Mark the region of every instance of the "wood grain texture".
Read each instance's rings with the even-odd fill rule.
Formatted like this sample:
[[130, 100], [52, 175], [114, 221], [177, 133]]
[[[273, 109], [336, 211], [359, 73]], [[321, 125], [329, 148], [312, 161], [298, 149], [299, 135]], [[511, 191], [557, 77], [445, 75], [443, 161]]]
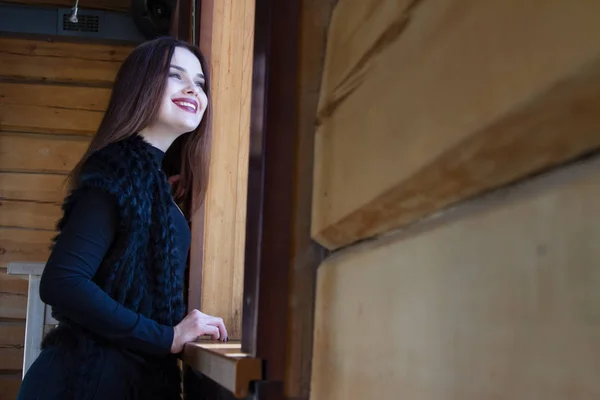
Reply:
[[[121, 12], [128, 12], [130, 9], [130, 2], [122, 0], [80, 0], [78, 7], [81, 9], [91, 9]], [[72, 8], [75, 3], [71, 0], [5, 0], [5, 2], [22, 4], [27, 5], [35, 5], [54, 6]]]
[[6, 267], [7, 263], [14, 261], [41, 262], [46, 262], [50, 253], [49, 248], [52, 238], [56, 235], [55, 232], [48, 231], [14, 228], [0, 227], [0, 267]]
[[41, 173], [68, 173], [77, 163], [87, 148], [90, 139], [83, 137], [71, 137], [6, 133], [0, 132], [0, 169], [5, 171], [18, 172], [23, 171]]
[[332, 250], [411, 223], [459, 201], [573, 158], [600, 145], [600, 44], [594, 39], [600, 32], [597, 16], [600, 11], [600, 2], [577, 3], [554, 0], [545, 3], [542, 9], [536, 1], [478, 2], [474, 1], [436, 0], [414, 2], [370, 1], [368, 13], [348, 0], [341, 0], [336, 8], [330, 29], [325, 72], [321, 94], [316, 148], [312, 227], [313, 238]]
[[22, 347], [24, 343], [25, 333], [25, 324], [22, 322], [0, 322], [0, 343], [3, 345], [8, 345], [18, 347]]
[[25, 174], [21, 173], [0, 172], [0, 199], [34, 201], [39, 202], [56, 203], [61, 203], [66, 193], [66, 175], [56, 175], [29, 173]]
[[0, 76], [6, 79], [74, 83], [111, 87], [118, 69], [125, 58], [132, 50], [131, 46], [87, 44], [22, 39], [0, 38]]
[[29, 132], [44, 132], [61, 133], [94, 134], [102, 118], [110, 96], [110, 89], [54, 85], [40, 85], [12, 82], [14, 83], [0, 83], [0, 129]]
[[21, 277], [8, 275], [5, 269], [0, 269], [0, 293], [9, 294], [15, 294], [26, 295], [28, 291], [28, 285], [27, 280]]
[[0, 370], [15, 372], [17, 372], [22, 369], [23, 359], [23, 348], [8, 347], [4, 345], [0, 344]]
[[[0, 318], [19, 319], [25, 319], [27, 306], [28, 281], [17, 277], [7, 275], [4, 270], [0, 270]], [[13, 357], [11, 362], [13, 362], [15, 356], [14, 352], [9, 352], [5, 355]]]
[[300, 2], [301, 11], [300, 24], [298, 111], [298, 136], [296, 146], [294, 177], [294, 202], [292, 256], [292, 267], [290, 271], [288, 312], [287, 364], [284, 390], [287, 397], [293, 399], [308, 398], [310, 391], [315, 288], [316, 284], [316, 270], [324, 256], [324, 250], [310, 238], [310, 222], [312, 194], [314, 154], [315, 120], [324, 59], [327, 30], [335, 1], [309, 0]]
[[25, 322], [0, 322], [0, 370], [12, 370], [18, 373], [22, 370], [23, 360], [23, 351], [25, 335]]
[[61, 205], [57, 204], [4, 200], [0, 199], [0, 225], [14, 227], [38, 229], [54, 230], [57, 222], [62, 215]]
[[277, 400], [285, 398], [284, 383], [286, 378], [290, 290], [294, 233], [295, 182], [298, 130], [300, 18], [301, 10], [300, 1], [259, 0], [256, 5], [251, 127], [244, 280], [244, 296], [242, 350], [264, 360], [264, 383], [275, 389], [256, 394], [257, 398], [263, 400]]
[[0, 400], [16, 400], [17, 396], [21, 383], [21, 374], [8, 374], [6, 375], [0, 375]]
[[[212, 105], [212, 135], [209, 176], [204, 215], [204, 237], [202, 271], [202, 312], [223, 317], [231, 339], [241, 339], [241, 327], [244, 262], [244, 249], [249, 141], [250, 105], [252, 70], [252, 43], [254, 23], [254, 1], [247, 0], [203, 1], [201, 17], [212, 19], [212, 31], [209, 37], [201, 40], [201, 48], [208, 57], [210, 65]], [[212, 10], [208, 16], [206, 10]]]
[[395, 234], [343, 250], [323, 263], [319, 270], [318, 279], [311, 400], [386, 398], [469, 400], [490, 399], [595, 399], [600, 397], [600, 383], [596, 378], [600, 365], [600, 273], [599, 220], [592, 217], [600, 200], [600, 157], [578, 165], [562, 168], [509, 189], [504, 189], [462, 205], [449, 212]]

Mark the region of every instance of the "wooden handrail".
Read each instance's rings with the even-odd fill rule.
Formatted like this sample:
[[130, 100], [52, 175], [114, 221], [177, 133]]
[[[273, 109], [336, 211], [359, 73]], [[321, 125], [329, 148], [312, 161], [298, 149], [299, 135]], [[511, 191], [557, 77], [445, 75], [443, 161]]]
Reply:
[[205, 340], [200, 341], [186, 344], [183, 353], [183, 361], [193, 369], [216, 382], [233, 393], [236, 398], [242, 399], [248, 396], [251, 382], [261, 380], [262, 378], [262, 363], [260, 359], [254, 358], [247, 354], [241, 352], [241, 343], [238, 341], [223, 343]]

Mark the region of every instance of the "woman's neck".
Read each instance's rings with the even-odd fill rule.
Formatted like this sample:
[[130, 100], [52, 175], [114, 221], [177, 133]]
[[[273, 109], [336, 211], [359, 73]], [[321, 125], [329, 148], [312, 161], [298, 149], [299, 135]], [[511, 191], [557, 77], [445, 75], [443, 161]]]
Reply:
[[140, 131], [139, 135], [143, 137], [148, 143], [164, 152], [166, 152], [168, 149], [178, 136], [175, 134], [171, 134], [163, 132], [157, 132], [153, 130], [147, 128]]

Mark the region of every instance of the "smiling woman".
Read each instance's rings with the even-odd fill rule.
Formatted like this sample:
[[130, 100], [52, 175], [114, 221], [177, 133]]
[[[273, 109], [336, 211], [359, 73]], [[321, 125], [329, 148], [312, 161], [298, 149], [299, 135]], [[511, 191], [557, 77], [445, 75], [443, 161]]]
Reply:
[[[193, 310], [186, 314], [183, 298], [183, 278], [190, 241], [189, 225], [175, 201], [203, 198], [199, 195], [204, 185], [202, 152], [210, 103], [208, 78], [202, 54], [187, 43], [167, 37], [141, 44], [128, 56], [117, 75], [107, 110], [88, 149], [70, 175], [70, 191], [63, 205], [63, 215], [58, 225], [59, 232], [41, 279], [40, 298], [52, 307], [54, 316], [60, 323], [44, 340], [42, 353], [29, 369], [22, 384], [18, 399], [180, 399], [178, 356], [185, 344], [207, 334], [215, 340], [228, 341], [228, 334], [222, 319]], [[162, 167], [163, 157], [176, 139], [181, 145], [181, 164], [176, 173], [180, 178], [171, 186]], [[194, 204], [183, 209], [188, 213], [195, 208]]]

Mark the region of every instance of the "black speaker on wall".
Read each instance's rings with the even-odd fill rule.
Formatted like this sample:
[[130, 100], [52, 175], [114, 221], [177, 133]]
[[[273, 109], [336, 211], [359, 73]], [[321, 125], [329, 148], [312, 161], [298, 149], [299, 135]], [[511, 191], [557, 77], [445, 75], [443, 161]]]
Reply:
[[172, 15], [175, 10], [177, 0], [132, 0], [131, 5], [131, 12], [134, 23], [145, 38], [149, 40], [161, 36], [168, 35], [170, 30]]

